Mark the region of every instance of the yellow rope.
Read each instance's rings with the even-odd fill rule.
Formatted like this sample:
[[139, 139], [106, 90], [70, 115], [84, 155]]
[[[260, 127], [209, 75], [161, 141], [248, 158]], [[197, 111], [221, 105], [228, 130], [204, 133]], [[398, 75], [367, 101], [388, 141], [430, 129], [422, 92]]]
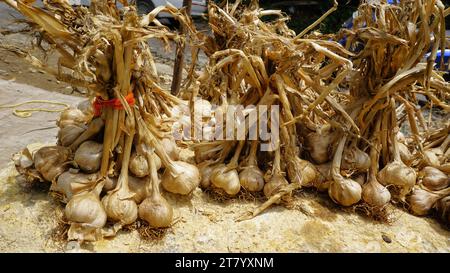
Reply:
[[[28, 101], [20, 103], [9, 105], [0, 105], [0, 109], [10, 108], [14, 108], [13, 110], [13, 114], [18, 117], [22, 118], [26, 118], [31, 116], [33, 112], [61, 112], [69, 108], [70, 106], [71, 105], [65, 103], [53, 101], [45, 100], [30, 100], [32, 101]], [[55, 105], [60, 105], [66, 107], [63, 109], [54, 109], [42, 108], [20, 109], [14, 109], [16, 108], [26, 104], [31, 104], [34, 103], [43, 103]]]

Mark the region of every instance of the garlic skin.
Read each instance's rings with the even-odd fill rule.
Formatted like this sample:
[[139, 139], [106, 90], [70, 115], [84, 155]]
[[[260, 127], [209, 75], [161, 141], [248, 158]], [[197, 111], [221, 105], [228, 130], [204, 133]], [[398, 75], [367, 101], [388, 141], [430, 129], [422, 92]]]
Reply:
[[87, 130], [87, 126], [86, 126], [82, 124], [69, 124], [62, 128], [58, 131], [58, 136], [57, 136], [59, 143], [63, 146], [67, 147], [71, 145], [81, 134]]
[[162, 146], [163, 146], [165, 151], [169, 157], [173, 160], [179, 160], [179, 156], [180, 152], [178, 147], [173, 137], [164, 137], [161, 141]]
[[356, 182], [350, 179], [345, 179], [342, 181], [332, 181], [329, 186], [328, 193], [331, 198], [334, 202], [343, 206], [350, 206], [360, 201], [361, 200], [362, 190], [361, 186]]
[[87, 173], [92, 173], [97, 172], [100, 168], [102, 158], [103, 148], [103, 144], [98, 143], [94, 141], [84, 141], [79, 147], [76, 151], [74, 156], [74, 160], [78, 167], [82, 170]]
[[67, 203], [73, 196], [73, 195], [77, 194], [82, 191], [92, 189], [97, 182], [98, 178], [98, 174], [86, 174], [73, 172], [69, 170], [60, 175], [55, 184], [54, 182], [49, 190], [57, 192], [63, 195], [63, 202]]
[[410, 209], [413, 213], [414, 214], [418, 216], [423, 216], [429, 214], [432, 208], [435, 204], [441, 197], [441, 196], [419, 188], [415, 188], [413, 192], [408, 198], [408, 202], [410, 206]]
[[142, 155], [137, 153], [133, 153], [130, 158], [129, 169], [132, 174], [137, 177], [141, 178], [149, 175], [150, 173], [149, 166], [148, 166], [146, 158]]
[[90, 99], [87, 99], [83, 101], [82, 100], [79, 104], [78, 102], [77, 109], [78, 109], [87, 117], [93, 117], [94, 113], [93, 110], [92, 101], [91, 103]]
[[200, 186], [201, 188], [205, 189], [209, 187], [211, 183], [211, 175], [214, 168], [215, 167], [208, 165], [211, 163], [207, 162], [202, 163], [204, 164], [199, 164], [198, 166], [201, 177]]
[[407, 166], [401, 161], [394, 161], [389, 163], [378, 173], [377, 178], [380, 183], [385, 186], [393, 185], [401, 188], [399, 195], [400, 200], [404, 201], [407, 194], [411, 192], [416, 182], [416, 172], [411, 168]]
[[171, 166], [166, 168], [162, 176], [162, 182], [161, 184], [164, 189], [169, 192], [183, 195], [187, 195], [191, 193], [194, 189], [198, 187], [200, 183], [200, 175], [199, 171], [197, 167], [191, 164], [181, 161], [173, 161]]
[[131, 224], [136, 221], [138, 213], [137, 205], [132, 198], [134, 194], [130, 193], [126, 194], [125, 192], [121, 191], [115, 191], [113, 190], [103, 197], [102, 202], [106, 212], [109, 219], [121, 223], [122, 225], [126, 225]]
[[423, 168], [421, 172], [420, 171], [421, 176], [423, 176], [422, 180], [422, 184], [430, 190], [435, 191], [441, 190], [446, 188], [450, 186], [450, 177], [448, 176], [443, 172], [433, 167], [428, 166], [424, 168]]
[[313, 182], [317, 177], [317, 172], [313, 164], [308, 161], [301, 159], [297, 156], [287, 156], [293, 159], [286, 163], [287, 174], [291, 183], [298, 183], [305, 187], [309, 187], [313, 186]]
[[449, 225], [450, 225], [450, 195], [443, 198], [436, 202], [435, 207], [439, 216], [441, 221], [446, 224]]
[[165, 198], [159, 195], [160, 196], [154, 196], [151, 198], [146, 198], [139, 206], [139, 217], [147, 222], [151, 227], [155, 228], [159, 228], [168, 227], [171, 225], [173, 217], [173, 209], [171, 205], [167, 201]]
[[34, 164], [36, 169], [43, 177], [47, 181], [53, 181], [56, 177], [62, 173], [68, 168], [66, 163], [69, 157], [70, 152], [67, 148], [60, 146], [47, 146], [40, 149], [35, 153], [34, 158]]
[[333, 139], [333, 135], [331, 133], [331, 126], [325, 125], [321, 127], [315, 132], [311, 133], [306, 136], [306, 145], [310, 155], [314, 162], [318, 164], [322, 164], [327, 162], [330, 160], [329, 155], [329, 149]]
[[68, 240], [82, 240], [80, 241], [88, 240], [92, 241], [98, 239], [101, 228], [106, 224], [107, 216], [102, 204], [99, 199], [99, 194], [103, 186], [104, 182], [100, 182], [93, 191], [84, 192], [74, 195], [65, 207], [65, 216], [71, 226], [68, 232]]
[[58, 120], [57, 121], [57, 126], [61, 128], [64, 128], [65, 126], [74, 124], [75, 125], [81, 125], [86, 123], [89, 119], [80, 109], [74, 108], [69, 108], [62, 112]]
[[406, 145], [402, 143], [398, 143], [399, 147], [400, 156], [402, 161], [407, 165], [409, 166], [412, 162], [414, 160], [413, 156]]
[[[269, 198], [278, 193], [280, 189], [281, 189], [289, 184], [285, 178], [284, 177], [284, 176], [279, 173], [275, 173], [270, 179], [264, 186], [263, 190], [264, 194], [267, 198]], [[281, 199], [276, 202], [277, 204], [281, 202]]]
[[224, 164], [220, 164], [213, 169], [211, 176], [211, 181], [212, 185], [216, 187], [224, 190], [229, 195], [233, 196], [239, 193], [241, 185], [240, 186], [239, 175], [235, 169], [228, 170], [227, 166]]
[[350, 148], [345, 151], [343, 155], [342, 168], [347, 169], [359, 171], [359, 172], [368, 170], [371, 162], [368, 154], [362, 151], [357, 147], [353, 144]]
[[246, 167], [239, 173], [239, 177], [240, 185], [247, 190], [251, 192], [257, 192], [263, 190], [264, 186], [264, 175], [262, 171], [256, 166], [252, 165], [253, 166]]
[[432, 166], [440, 166], [440, 162], [439, 158], [435, 152], [434, 149], [432, 149], [424, 151], [424, 156], [426, 161], [428, 161], [431, 165]]
[[388, 189], [379, 183], [374, 175], [371, 175], [371, 176], [368, 183], [365, 183], [362, 187], [362, 198], [365, 202], [371, 206], [376, 207], [382, 207], [389, 203], [391, 199], [391, 195]]

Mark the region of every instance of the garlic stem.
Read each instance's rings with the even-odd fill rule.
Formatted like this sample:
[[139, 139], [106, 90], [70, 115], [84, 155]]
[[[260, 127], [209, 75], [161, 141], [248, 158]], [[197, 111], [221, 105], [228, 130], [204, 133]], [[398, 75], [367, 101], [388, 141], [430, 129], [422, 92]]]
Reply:
[[250, 166], [257, 166], [257, 153], [258, 141], [251, 141], [251, 146], [249, 154], [247, 161], [247, 165]]
[[126, 126], [128, 131], [128, 135], [125, 136], [125, 145], [123, 153], [123, 158], [120, 175], [115, 189], [118, 190], [122, 188], [128, 192], [129, 192], [128, 179], [129, 160], [130, 160], [131, 153], [135, 131], [135, 126], [134, 115], [132, 115], [127, 117], [126, 122], [127, 122]]
[[333, 179], [337, 182], [342, 182], [343, 178], [341, 174], [340, 173], [341, 162], [344, 149], [346, 143], [347, 137], [348, 136], [344, 135], [339, 142], [339, 143], [333, 158], [331, 171]]
[[401, 159], [399, 147], [396, 136], [397, 136], [399, 130], [397, 122], [397, 118], [395, 104], [395, 100], [391, 98], [391, 123], [392, 127], [391, 134], [391, 139], [393, 146], [394, 160], [398, 162], [402, 162]]
[[235, 153], [227, 166], [227, 170], [225, 171], [233, 170], [231, 169], [236, 169], [238, 166], [238, 162], [240, 154], [245, 144], [245, 142], [246, 141], [242, 140], [238, 142], [238, 145], [236, 150]]

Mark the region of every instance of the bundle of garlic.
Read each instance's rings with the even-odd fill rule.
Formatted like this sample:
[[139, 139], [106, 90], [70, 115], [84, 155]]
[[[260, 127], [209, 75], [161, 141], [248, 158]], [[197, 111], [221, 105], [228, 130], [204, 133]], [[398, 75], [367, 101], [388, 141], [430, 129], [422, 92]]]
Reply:
[[[63, 112], [57, 122], [59, 128], [57, 145], [43, 147], [36, 151], [25, 150], [14, 159], [23, 181], [52, 181], [51, 190], [58, 194], [66, 205], [65, 215], [71, 226], [68, 233], [68, 240], [95, 240], [107, 236], [114, 236], [119, 229], [136, 221], [139, 217], [155, 228], [169, 227], [172, 221], [172, 207], [162, 196], [159, 187], [159, 180], [166, 191], [183, 195], [189, 195], [200, 183], [200, 175], [197, 167], [179, 160], [177, 144], [171, 134], [172, 108], [182, 102], [158, 85], [159, 80], [148, 42], [148, 38], [157, 38], [166, 41], [184, 39], [159, 23], [156, 17], [159, 12], [167, 12], [185, 24], [192, 24], [191, 18], [170, 5], [158, 8], [141, 18], [132, 5], [121, 10], [110, 0], [93, 0], [89, 8], [74, 8], [63, 1], [44, 1], [45, 9], [33, 6], [32, 2], [5, 0], [5, 2], [26, 16], [42, 35], [42, 44], [55, 50], [59, 56], [58, 71], [23, 50], [10, 46], [4, 46], [61, 80], [88, 90], [89, 99]], [[83, 24], [77, 24], [78, 20], [72, 20], [78, 15], [83, 17]], [[114, 223], [112, 227], [106, 227], [107, 220]], [[164, 169], [159, 178], [158, 169]]]

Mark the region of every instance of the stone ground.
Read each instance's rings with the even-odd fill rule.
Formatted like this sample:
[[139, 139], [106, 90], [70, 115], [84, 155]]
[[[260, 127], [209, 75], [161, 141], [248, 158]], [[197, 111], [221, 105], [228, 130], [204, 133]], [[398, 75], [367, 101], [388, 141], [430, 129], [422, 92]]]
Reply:
[[[54, 143], [57, 130], [55, 124], [58, 113], [34, 113], [30, 118], [20, 118], [13, 115], [11, 109], [0, 109], [0, 138], [3, 143], [0, 148], [0, 252], [63, 252], [67, 251], [98, 252], [450, 252], [450, 232], [439, 225], [434, 219], [415, 217], [398, 208], [390, 208], [394, 221], [389, 224], [374, 221], [357, 213], [342, 209], [334, 205], [327, 196], [312, 192], [301, 192], [294, 195], [293, 203], [295, 208], [289, 209], [279, 206], [272, 207], [261, 215], [249, 221], [235, 222], [236, 217], [260, 204], [258, 201], [234, 200], [220, 202], [198, 189], [189, 197], [179, 197], [166, 193], [169, 202], [173, 205], [178, 222], [160, 239], [147, 240], [142, 238], [137, 231], [122, 231], [113, 239], [106, 239], [98, 242], [85, 244], [79, 248], [75, 245], [65, 243], [54, 237], [58, 230], [57, 213], [63, 207], [48, 195], [44, 187], [24, 190], [14, 180], [15, 171], [10, 156], [32, 142]], [[10, 81], [0, 80], [0, 105], [35, 99], [46, 99], [75, 104], [82, 99], [78, 97], [65, 95]]]

